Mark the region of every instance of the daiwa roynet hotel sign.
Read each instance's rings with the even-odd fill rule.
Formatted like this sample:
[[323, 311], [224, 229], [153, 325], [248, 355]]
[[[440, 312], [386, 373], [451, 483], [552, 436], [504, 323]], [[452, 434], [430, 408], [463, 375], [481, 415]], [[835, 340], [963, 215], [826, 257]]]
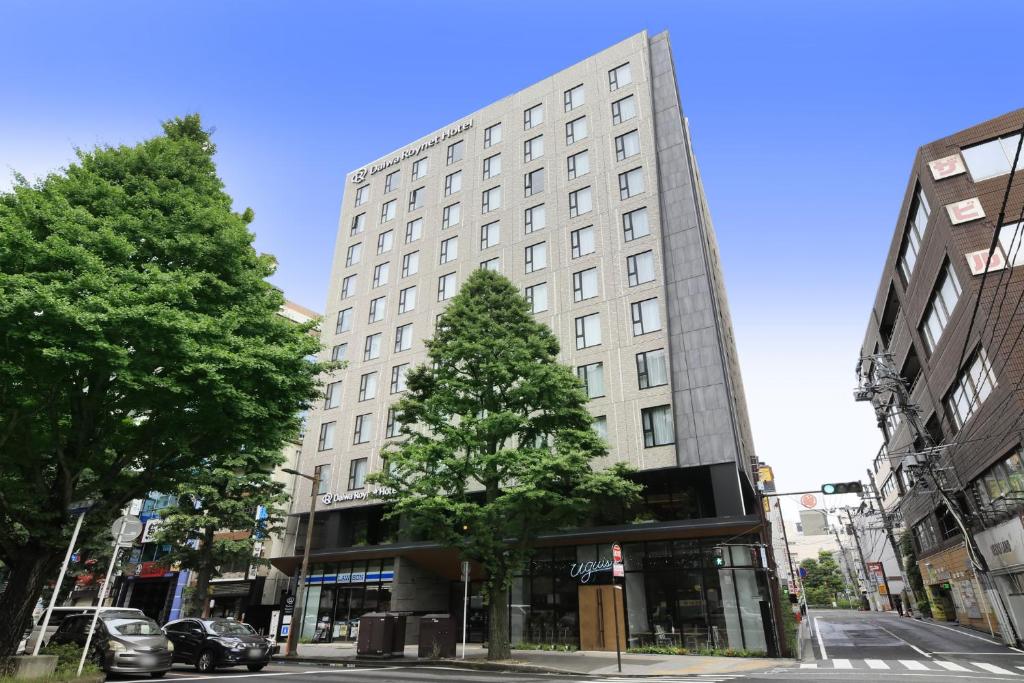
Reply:
[[452, 138], [471, 128], [474, 121], [471, 119], [454, 127], [448, 129], [436, 135], [418, 146], [407, 149], [400, 154], [380, 163], [371, 165], [370, 167], [357, 170], [353, 175], [352, 182], [357, 183], [363, 182], [367, 177], [398, 164], [407, 159], [415, 156], [445, 140]]

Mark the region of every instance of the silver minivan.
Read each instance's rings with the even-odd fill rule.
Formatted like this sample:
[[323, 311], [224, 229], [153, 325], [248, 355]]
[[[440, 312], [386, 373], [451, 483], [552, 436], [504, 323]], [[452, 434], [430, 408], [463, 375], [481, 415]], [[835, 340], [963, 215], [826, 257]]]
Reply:
[[[174, 646], [155, 621], [147, 617], [108, 611], [100, 614], [90, 644], [90, 659], [106, 673], [146, 673], [155, 678], [161, 677], [171, 668]], [[50, 640], [51, 645], [75, 644], [81, 647], [85, 645], [93, 618], [92, 614], [83, 614], [66, 618]]]
[[[25, 654], [31, 654], [37, 639], [42, 635], [42, 646], [48, 644], [50, 640], [64, 619], [71, 616], [82, 614], [91, 614], [95, 608], [83, 607], [64, 607], [54, 606], [46, 631], [42, 634], [42, 626], [45, 615], [45, 610], [36, 618], [30, 633], [26, 637], [24, 644], [24, 650]], [[100, 613], [115, 612], [122, 613], [135, 617], [141, 617], [145, 616], [141, 610], [133, 608], [119, 607], [99, 607]]]

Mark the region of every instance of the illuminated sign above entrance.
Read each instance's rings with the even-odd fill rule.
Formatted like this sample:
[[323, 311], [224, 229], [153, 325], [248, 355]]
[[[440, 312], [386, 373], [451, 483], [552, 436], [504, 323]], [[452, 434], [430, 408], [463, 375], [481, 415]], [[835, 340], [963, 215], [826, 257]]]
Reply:
[[353, 174], [352, 182], [361, 183], [368, 177], [400, 163], [406, 159], [413, 157], [443, 141], [457, 136], [472, 127], [474, 121], [471, 119], [454, 127], [448, 129], [415, 147], [407, 149], [400, 154], [378, 164], [374, 164], [367, 168], [362, 168]]
[[326, 493], [321, 496], [320, 500], [323, 505], [329, 505], [333, 503], [343, 502], [366, 499], [370, 497], [385, 497], [395, 493], [394, 489], [387, 487], [381, 487], [369, 490], [362, 490], [343, 493]]

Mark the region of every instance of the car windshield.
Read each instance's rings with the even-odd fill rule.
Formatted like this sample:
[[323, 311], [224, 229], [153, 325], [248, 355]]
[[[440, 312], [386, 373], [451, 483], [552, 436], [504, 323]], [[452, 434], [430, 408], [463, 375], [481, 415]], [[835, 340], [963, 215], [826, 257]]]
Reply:
[[216, 621], [208, 623], [208, 627], [217, 635], [246, 635], [253, 634], [256, 632], [248, 624], [232, 621]]
[[134, 618], [130, 619], [118, 618], [120, 619], [104, 619], [105, 623], [108, 629], [114, 633], [124, 636], [147, 636], [162, 635], [162, 631], [156, 622], [151, 619]]

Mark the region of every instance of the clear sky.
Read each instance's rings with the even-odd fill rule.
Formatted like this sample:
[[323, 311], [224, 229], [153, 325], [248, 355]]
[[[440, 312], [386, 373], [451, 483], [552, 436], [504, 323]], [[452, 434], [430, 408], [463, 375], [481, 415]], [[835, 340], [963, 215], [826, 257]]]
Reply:
[[219, 169], [238, 208], [253, 207], [257, 248], [277, 255], [281, 266], [273, 281], [293, 300], [321, 311], [324, 305], [345, 173], [447, 123], [562, 69], [640, 30], [670, 31], [685, 113], [689, 117], [720, 246], [759, 456], [774, 465], [780, 490], [816, 488], [824, 481], [861, 479], [881, 440], [869, 408], [852, 402], [853, 368], [917, 146], [1021, 106], [1020, 40], [1024, 2], [870, 1], [841, 2], [619, 1], [332, 2], [206, 1], [86, 3], [8, 0], [0, 6], [0, 189], [15, 169], [31, 177], [65, 166], [76, 147], [134, 142], [158, 133], [161, 120], [197, 111], [216, 132]]

